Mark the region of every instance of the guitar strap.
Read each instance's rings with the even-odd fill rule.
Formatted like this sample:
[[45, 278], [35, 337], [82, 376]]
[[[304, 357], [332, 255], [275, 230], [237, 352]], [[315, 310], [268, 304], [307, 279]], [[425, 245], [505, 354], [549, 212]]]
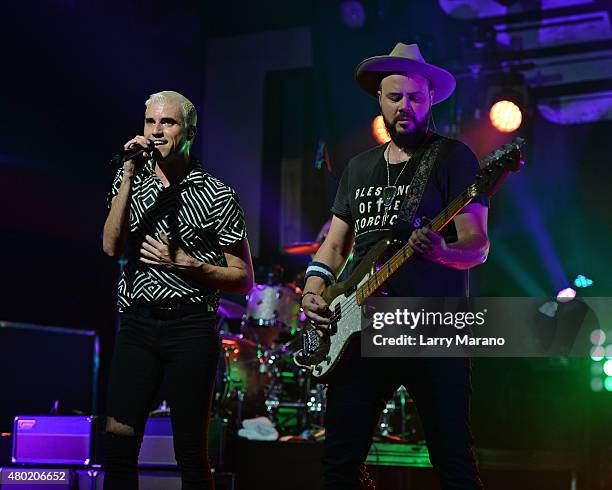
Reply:
[[432, 169], [445, 138], [439, 136], [433, 143], [427, 146], [426, 150], [419, 151], [417, 156], [418, 167], [403, 201], [396, 222], [392, 228], [394, 232], [398, 231], [398, 226], [401, 222], [408, 223], [411, 229], [421, 227], [421, 219], [415, 217]]

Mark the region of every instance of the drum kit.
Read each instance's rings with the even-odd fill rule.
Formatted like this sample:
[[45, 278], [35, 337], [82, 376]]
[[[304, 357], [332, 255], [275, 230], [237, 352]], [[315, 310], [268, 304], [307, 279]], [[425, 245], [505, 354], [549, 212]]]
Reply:
[[[276, 270], [268, 274], [267, 284], [256, 284], [246, 297], [246, 305], [222, 298], [218, 309], [222, 356], [215, 392], [214, 407], [215, 415], [225, 418], [238, 428], [243, 420], [263, 416], [269, 418], [281, 434], [300, 434], [305, 435], [320, 434], [325, 410], [325, 386], [316, 382], [309, 370], [295, 365], [292, 354], [301, 347], [300, 330], [307, 320], [299, 305], [301, 292], [298, 280], [288, 283], [281, 283], [278, 265]], [[400, 389], [388, 403], [380, 419], [377, 432], [384, 437], [400, 433], [412, 435], [412, 424], [405, 425], [414, 414], [405, 392]], [[297, 255], [314, 255], [325, 237], [330, 225], [326, 222], [315, 242], [294, 242], [283, 247], [285, 253]]]
[[[305, 318], [299, 307], [300, 289], [294, 284], [256, 284], [246, 298], [246, 307], [222, 298], [219, 309], [221, 346], [223, 353], [215, 394], [215, 409], [219, 415], [229, 419], [238, 426], [242, 420], [262, 416], [270, 418], [281, 432], [300, 432], [321, 428], [324, 409], [324, 386], [313, 382], [309, 370], [296, 366], [293, 361], [293, 354], [300, 342], [299, 332]], [[240, 333], [229, 332], [230, 320], [240, 320]]]

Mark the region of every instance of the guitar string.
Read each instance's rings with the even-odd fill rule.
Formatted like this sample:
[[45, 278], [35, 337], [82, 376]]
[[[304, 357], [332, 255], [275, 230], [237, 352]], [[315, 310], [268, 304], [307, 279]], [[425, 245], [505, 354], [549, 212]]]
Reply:
[[[340, 311], [346, 313], [347, 309], [351, 309], [356, 306], [360, 306], [355, 294], [350, 297], [350, 299], [340, 301]], [[405, 249], [405, 245], [402, 248], [391, 257], [387, 263], [396, 263], [398, 260], [403, 263], [405, 252], [401, 251]], [[379, 286], [371, 292], [373, 292], [380, 287], [377, 280], [371, 280], [375, 277], [375, 273], [361, 286], [356, 290], [363, 289], [366, 284], [369, 284], [368, 290], [369, 289], [374, 286]], [[330, 322], [334, 322], [340, 318], [335, 313], [330, 316]], [[444, 212], [439, 215], [439, 217], [445, 217], [449, 214]], [[438, 221], [438, 217], [431, 222], [434, 224], [433, 228], [436, 228], [435, 222]], [[414, 251], [412, 251], [410, 256], [406, 257], [407, 261], [414, 255]], [[453, 207], [456, 204], [454, 201], [462, 200], [458, 198], [452, 202]], [[450, 204], [449, 207], [452, 207]]]
[[[466, 206], [467, 206], [474, 196], [470, 196], [470, 187], [474, 193], [473, 186], [476, 184], [472, 184], [468, 189], [458, 196], [440, 213], [432, 221], [432, 228], [437, 228], [436, 221], [444, 219], [449, 219], [447, 210], [453, 207], [461, 201], [467, 198], [467, 202], [457, 209], [451, 216], [453, 216]], [[505, 145], [502, 151], [498, 150], [493, 154], [486, 157], [483, 161], [482, 171], [488, 167], [494, 160], [498, 161], [513, 150], [520, 150], [520, 146], [515, 144], [513, 140], [513, 144]], [[356, 293], [363, 285], [359, 287], [349, 301], [340, 301], [340, 314], [345, 313], [347, 309], [351, 309], [358, 304], [356, 297]], [[399, 258], [400, 251], [405, 249], [405, 245], [391, 257], [387, 263], [393, 262]], [[334, 313], [330, 317], [330, 323], [337, 321], [340, 317]], [[372, 278], [376, 276], [376, 272], [365, 282], [370, 283]], [[411, 255], [405, 259], [406, 261], [415, 254], [413, 250]], [[403, 251], [401, 255], [406, 255]], [[368, 297], [372, 295], [369, 293]], [[376, 283], [379, 281], [373, 281]], [[372, 293], [376, 291], [375, 289]]]
[[[446, 211], [458, 204], [467, 197], [467, 191], [458, 196], [448, 205], [446, 209], [432, 220], [433, 229], [437, 227], [436, 222], [442, 220], [442, 217], [446, 218], [450, 214]], [[344, 302], [339, 301], [341, 313], [346, 311], [347, 308], [352, 308], [356, 306], [360, 306], [356, 298], [356, 293]], [[398, 259], [402, 262], [404, 253], [399, 253], [406, 247], [402, 245], [402, 248], [391, 257], [386, 263], [396, 262]], [[374, 276], [375, 278], [375, 273], [361, 286], [357, 287], [357, 291], [365, 286], [363, 285], [370, 283], [376, 284], [379, 281], [371, 281]], [[334, 312], [330, 317], [330, 322], [334, 322], [340, 318]], [[414, 255], [413, 251], [410, 256], [405, 260], [407, 260]]]
[[[488, 156], [483, 160], [483, 164], [482, 171], [495, 161], [499, 161], [511, 151], [516, 149], [515, 144], [509, 144], [511, 145], [504, 145], [504, 149], [500, 150], [501, 154], [492, 154]], [[452, 208], [466, 198], [470, 198], [468, 189], [454, 199], [449, 204], [432, 222], [433, 224], [444, 216], [445, 219], [448, 216], [447, 209]], [[351, 309], [356, 306], [360, 306], [356, 298], [356, 292], [349, 300], [339, 302], [340, 306], [340, 315], [345, 312], [347, 308]], [[387, 263], [394, 261], [398, 259], [402, 260], [399, 251], [391, 257]], [[330, 316], [330, 324], [336, 321], [341, 317], [335, 313]], [[365, 284], [370, 282], [377, 283], [377, 281], [371, 281], [376, 274], [375, 272], [363, 285], [358, 287], [356, 291], [362, 288]], [[462, 209], [469, 204], [469, 199], [466, 204], [458, 209], [455, 213], [459, 212]], [[406, 260], [407, 260], [415, 253], [413, 252]], [[433, 228], [438, 227], [435, 224]], [[404, 245], [400, 250], [404, 249]], [[375, 288], [372, 292], [376, 292]], [[474, 185], [473, 183], [470, 187]]]

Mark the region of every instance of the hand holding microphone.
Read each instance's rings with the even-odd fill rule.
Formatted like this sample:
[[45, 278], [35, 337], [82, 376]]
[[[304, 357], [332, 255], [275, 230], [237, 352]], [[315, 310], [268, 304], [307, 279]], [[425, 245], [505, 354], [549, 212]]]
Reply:
[[123, 164], [124, 172], [124, 178], [132, 178], [136, 173], [142, 167], [144, 160], [152, 157], [155, 146], [142, 135], [138, 135], [125, 143], [123, 153], [115, 155], [111, 161], [111, 164]]

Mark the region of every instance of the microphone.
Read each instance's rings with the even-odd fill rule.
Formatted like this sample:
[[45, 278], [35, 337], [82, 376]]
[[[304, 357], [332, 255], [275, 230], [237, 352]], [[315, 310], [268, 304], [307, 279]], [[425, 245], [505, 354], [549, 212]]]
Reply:
[[155, 148], [155, 145], [150, 141], [146, 148], [137, 143], [134, 144], [129, 148], [114, 156], [110, 161], [110, 165], [119, 165], [123, 163], [136, 157], [141, 156], [143, 151], [148, 151], [151, 155]]

